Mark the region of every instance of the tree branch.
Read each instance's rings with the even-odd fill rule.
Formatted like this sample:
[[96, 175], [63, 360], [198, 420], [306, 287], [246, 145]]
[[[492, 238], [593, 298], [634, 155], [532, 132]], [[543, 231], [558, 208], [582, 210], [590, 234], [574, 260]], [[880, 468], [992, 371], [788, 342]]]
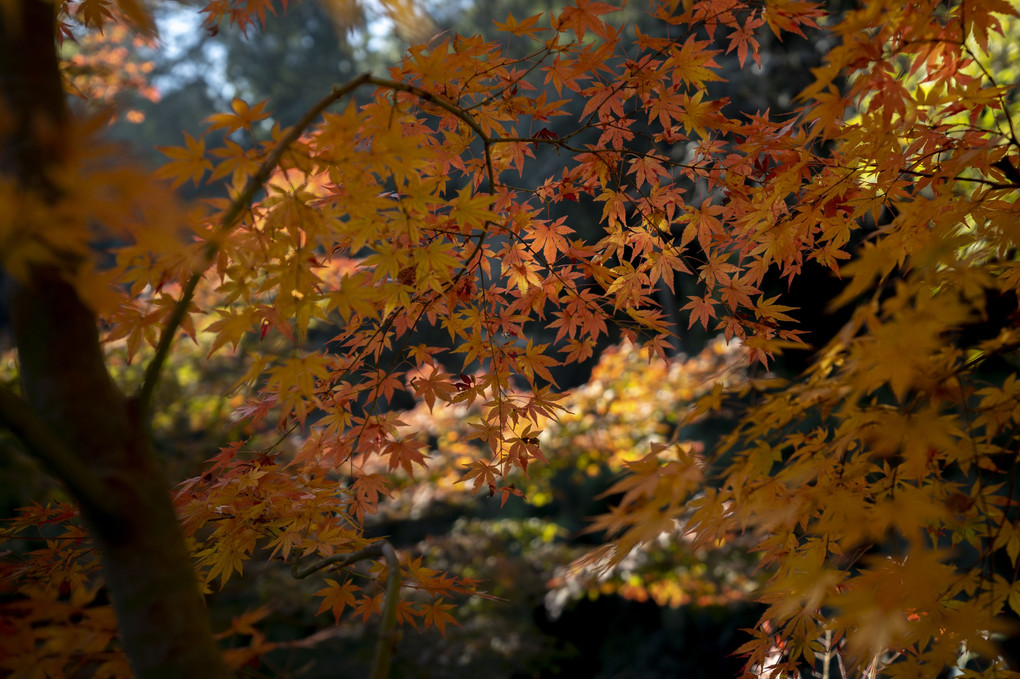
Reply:
[[386, 541], [381, 541], [381, 549], [387, 564], [387, 572], [386, 591], [379, 629], [379, 633], [373, 667], [370, 679], [386, 679], [389, 675], [391, 657], [397, 641], [396, 629], [397, 615], [396, 616], [400, 585], [399, 562], [396, 552], [390, 543]]
[[318, 560], [303, 568], [299, 568], [296, 562], [292, 564], [291, 571], [292, 576], [297, 579], [304, 579], [317, 572], [331, 566], [342, 568], [367, 559], [377, 559], [383, 557], [382, 545], [389, 543], [379, 541], [355, 552], [330, 556]]
[[91, 506], [90, 508], [107, 515], [112, 515], [117, 511], [111, 495], [101, 480], [52, 429], [25, 401], [8, 387], [0, 384], [0, 422], [24, 444], [30, 453], [46, 466], [53, 475], [64, 483], [78, 502]]

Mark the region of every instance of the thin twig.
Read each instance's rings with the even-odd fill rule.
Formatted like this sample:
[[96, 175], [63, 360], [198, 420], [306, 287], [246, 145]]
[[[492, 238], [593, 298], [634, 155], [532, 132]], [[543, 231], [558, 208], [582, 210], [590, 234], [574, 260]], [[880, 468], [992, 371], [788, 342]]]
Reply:
[[297, 563], [292, 564], [291, 573], [295, 579], [304, 579], [317, 572], [331, 566], [342, 568], [367, 559], [375, 559], [383, 557], [383, 544], [389, 544], [384, 541], [379, 541], [355, 552], [340, 554], [322, 558], [302, 568], [298, 567]]

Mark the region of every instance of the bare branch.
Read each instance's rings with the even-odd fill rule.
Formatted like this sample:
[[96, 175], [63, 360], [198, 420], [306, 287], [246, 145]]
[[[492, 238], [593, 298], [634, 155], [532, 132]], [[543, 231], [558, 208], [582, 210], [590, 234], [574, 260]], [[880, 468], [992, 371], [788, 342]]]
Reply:
[[292, 576], [297, 579], [304, 579], [317, 572], [331, 566], [342, 568], [367, 559], [377, 559], [384, 556], [383, 545], [389, 545], [384, 540], [372, 544], [360, 550], [351, 553], [334, 555], [320, 559], [303, 568], [298, 568], [297, 563], [293, 564], [291, 570]]

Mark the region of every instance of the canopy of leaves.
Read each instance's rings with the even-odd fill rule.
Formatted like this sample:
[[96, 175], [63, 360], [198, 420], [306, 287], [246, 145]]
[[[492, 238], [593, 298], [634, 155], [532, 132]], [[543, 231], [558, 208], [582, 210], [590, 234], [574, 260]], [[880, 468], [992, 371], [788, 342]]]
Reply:
[[[273, 103], [237, 100], [176, 147], [161, 148], [168, 161], [154, 176], [123, 165], [99, 133], [108, 115], [74, 125], [46, 198], [0, 179], [0, 265], [17, 280], [39, 267], [57, 267], [98, 317], [110, 350], [147, 367], [135, 378], [140, 409], [148, 409], [174, 342], [185, 334], [212, 361], [229, 355], [237, 364], [234, 416], [251, 435], [212, 454], [205, 472], [178, 485], [175, 501], [202, 580], [210, 590], [236, 578], [255, 557], [294, 563], [361, 550], [372, 542], [365, 523], [400, 486], [449, 463], [427, 444], [428, 423], [390, 408], [398, 392], [408, 388], [432, 414], [463, 407], [470, 449], [457, 482], [508, 500], [531, 489], [509, 477], [556, 465], [563, 452], [542, 445], [556, 428], [573, 426], [551, 368], [588, 359], [614, 324], [642, 357], [667, 360], [673, 331], [657, 295], [687, 275], [699, 287], [683, 304], [687, 322], [721, 334], [756, 372], [769, 368], [776, 353], [802, 344], [794, 309], [765, 289], [769, 275], [792, 283], [808, 261], [827, 267], [847, 284], [833, 304], [852, 306], [852, 319], [793, 383], [753, 380], [734, 368], [705, 372], [673, 428], [741, 402], [750, 406], [718, 447], [639, 434], [637, 424], [606, 404], [607, 439], [584, 444], [592, 463], [625, 473], [610, 490], [619, 500], [594, 524], [612, 540], [579, 563], [597, 572], [621, 568], [632, 554], [666, 535], [704, 551], [744, 535], [768, 576], [757, 596], [770, 606], [744, 651], [748, 673], [795, 676], [841, 652], [847, 671], [923, 677], [965, 664], [971, 674], [1011, 675], [997, 645], [1020, 609], [1016, 491], [1020, 261], [1017, 256], [1020, 149], [1014, 71], [995, 64], [1018, 13], [1009, 2], [870, 1], [842, 13], [800, 0], [655, 0], [648, 10], [665, 27], [662, 35], [630, 34], [609, 21], [613, 6], [579, 0], [559, 13], [506, 18], [500, 42], [450, 35], [414, 47], [386, 76], [364, 75], [336, 88], [292, 127], [263, 124]], [[38, 549], [4, 560], [0, 667], [13, 674], [52, 665], [54, 674], [96, 662], [108, 676], [124, 675], [109, 610], [94, 600], [102, 578], [70, 504], [29, 507], [3, 528], [6, 540], [43, 528]], [[729, 52], [748, 67], [758, 59], [758, 33], [823, 36], [832, 46], [792, 113], [731, 112], [710, 86], [723, 78], [717, 60]], [[399, 577], [420, 595], [402, 599], [395, 615], [405, 625], [450, 629], [449, 600], [476, 585], [405, 557]], [[317, 592], [325, 618], [377, 613], [389, 567], [378, 562], [359, 581], [331, 579]], [[134, 0], [59, 4], [67, 36], [117, 23], [151, 37], [154, 21]], [[207, 5], [205, 25], [265, 23], [276, 9], [262, 0]], [[602, 231], [595, 241], [559, 213], [574, 202], [599, 206]], [[168, 185], [204, 183], [221, 196], [181, 207]], [[529, 174], [536, 146], [556, 148], [563, 164], [546, 177]], [[230, 657], [240, 665], [272, 645], [253, 634], [251, 647]], [[423, 326], [448, 339], [424, 345], [413, 340]], [[555, 124], [575, 96], [584, 100], [581, 112]], [[68, 78], [67, 85], [87, 94], [98, 86]], [[535, 326], [553, 332], [549, 340], [529, 338]], [[247, 617], [230, 631], [250, 635]]]

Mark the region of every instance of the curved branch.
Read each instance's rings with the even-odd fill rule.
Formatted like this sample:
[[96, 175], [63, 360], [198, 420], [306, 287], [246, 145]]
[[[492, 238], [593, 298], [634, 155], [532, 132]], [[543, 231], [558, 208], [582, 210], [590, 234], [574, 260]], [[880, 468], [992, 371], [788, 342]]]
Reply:
[[232, 203], [221, 219], [219, 228], [207, 244], [200, 264], [183, 287], [180, 299], [175, 305], [163, 329], [153, 357], [146, 367], [143, 379], [136, 396], [140, 413], [148, 420], [155, 388], [175, 337], [193, 298], [195, 291], [205, 272], [214, 260], [222, 242], [234, 227], [256, 194], [265, 184], [287, 150], [321, 114], [326, 108], [372, 79], [369, 74], [363, 74], [341, 87], [336, 88], [314, 106], [283, 136], [278, 144], [261, 163], [256, 173], [250, 177], [242, 191]]
[[53, 475], [65, 484], [79, 503], [89, 506], [90, 510], [112, 516], [117, 510], [106, 485], [53, 430], [21, 397], [4, 385], [0, 385], [0, 422], [24, 444], [31, 454], [46, 466]]
[[435, 105], [454, 115], [468, 125], [482, 141], [490, 187], [490, 191], [495, 191], [495, 181], [490, 148], [495, 140], [489, 137], [482, 129], [476, 120], [462, 108], [433, 93], [411, 84], [368, 76], [368, 83], [393, 91], [402, 91], [413, 95], [421, 100]]
[[331, 566], [342, 568], [367, 559], [377, 559], [384, 556], [383, 546], [390, 544], [385, 541], [379, 541], [355, 552], [330, 556], [318, 560], [303, 568], [298, 568], [297, 563], [292, 564], [291, 571], [292, 576], [297, 579], [304, 579], [317, 572]]

